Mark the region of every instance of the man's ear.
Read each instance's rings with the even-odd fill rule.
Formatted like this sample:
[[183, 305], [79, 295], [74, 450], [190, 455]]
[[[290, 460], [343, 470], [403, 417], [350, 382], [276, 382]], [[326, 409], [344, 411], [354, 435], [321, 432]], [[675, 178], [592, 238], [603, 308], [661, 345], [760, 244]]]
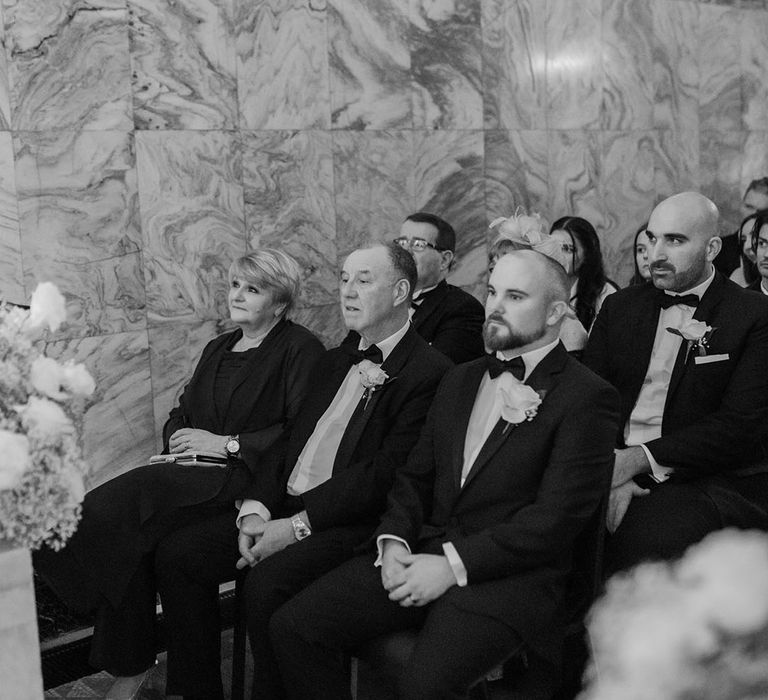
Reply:
[[449, 250], [440, 251], [441, 255], [441, 262], [440, 267], [441, 271], [449, 270], [454, 259], [454, 252]]
[[559, 323], [566, 315], [569, 309], [568, 302], [557, 300], [550, 303], [549, 311], [547, 316], [546, 323], [549, 326], [553, 326]]
[[706, 256], [708, 262], [712, 262], [717, 255], [720, 251], [722, 247], [722, 239], [718, 236], [714, 236], [707, 241]]
[[393, 288], [393, 297], [394, 305], [398, 306], [403, 303], [408, 303], [410, 299], [411, 293], [410, 284], [407, 279], [403, 278], [396, 282]]

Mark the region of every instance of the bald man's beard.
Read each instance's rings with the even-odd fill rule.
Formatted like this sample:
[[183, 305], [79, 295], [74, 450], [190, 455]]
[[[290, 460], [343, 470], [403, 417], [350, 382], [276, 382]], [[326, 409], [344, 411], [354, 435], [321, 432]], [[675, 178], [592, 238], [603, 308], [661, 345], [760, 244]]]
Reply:
[[[491, 314], [483, 324], [483, 338], [486, 348], [491, 351], [507, 351], [526, 346], [542, 338], [546, 332], [546, 326], [529, 333], [524, 333], [512, 327], [499, 315]], [[492, 320], [493, 324], [488, 324]]]

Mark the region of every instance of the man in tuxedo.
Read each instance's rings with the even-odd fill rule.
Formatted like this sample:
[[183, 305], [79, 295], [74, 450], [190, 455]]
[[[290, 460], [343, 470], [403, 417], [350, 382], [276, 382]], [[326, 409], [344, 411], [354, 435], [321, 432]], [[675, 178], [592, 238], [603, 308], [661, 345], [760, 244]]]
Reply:
[[341, 307], [346, 326], [359, 334], [359, 343], [328, 350], [314, 370], [314, 381], [290, 431], [283, 435], [259, 464], [248, 464], [253, 475], [239, 512], [237, 533], [234, 514], [223, 519], [218, 530], [201, 525], [199, 536], [166, 548], [160, 560], [161, 592], [169, 637], [168, 682], [175, 692], [186, 689], [184, 697], [221, 698], [217, 612], [217, 583], [235, 577], [236, 539], [241, 557], [237, 567], [251, 566], [243, 590], [255, 668], [255, 697], [269, 698], [282, 696], [266, 631], [272, 611], [320, 575], [352, 556], [354, 548], [370, 537], [383, 510], [396, 466], [403, 462], [416, 441], [440, 379], [452, 363], [418, 336], [409, 324], [408, 311], [416, 274], [414, 259], [402, 248], [390, 242], [356, 250], [345, 260], [340, 276]]
[[717, 232], [718, 210], [712, 202], [698, 193], [688, 192], [668, 197], [652, 211], [647, 230], [652, 283], [624, 289], [607, 299], [591, 332], [583, 362], [618, 388], [621, 398], [621, 428], [619, 432], [607, 526], [613, 533], [607, 549], [610, 570], [624, 569], [646, 559], [675, 557], [713, 530], [727, 526], [768, 528], [768, 301], [732, 283], [714, 270], [712, 262], [721, 247]]
[[570, 357], [558, 340], [558, 329], [568, 306], [569, 286], [563, 268], [539, 252], [513, 251], [499, 260], [490, 278], [484, 329], [484, 343], [496, 353], [452, 368], [441, 383], [416, 447], [397, 474], [385, 514], [377, 530], [378, 560], [373, 552], [356, 557], [310, 585], [272, 616], [271, 635], [290, 698], [349, 698], [349, 681], [338, 652], [353, 653], [363, 642], [392, 631], [420, 627], [418, 640], [400, 684], [398, 698], [445, 698], [465, 689], [524, 644], [550, 660], [557, 656], [561, 634], [559, 614], [574, 541], [608, 489], [619, 398], [611, 387]]
[[447, 283], [446, 277], [453, 263], [456, 240], [455, 231], [448, 222], [433, 214], [421, 212], [409, 215], [402, 224], [400, 234], [394, 241], [411, 252], [416, 262], [418, 273], [418, 280], [412, 302], [412, 323], [417, 332], [428, 342], [456, 363], [464, 362], [481, 356], [484, 351], [482, 340], [483, 307], [473, 296], [459, 288]]

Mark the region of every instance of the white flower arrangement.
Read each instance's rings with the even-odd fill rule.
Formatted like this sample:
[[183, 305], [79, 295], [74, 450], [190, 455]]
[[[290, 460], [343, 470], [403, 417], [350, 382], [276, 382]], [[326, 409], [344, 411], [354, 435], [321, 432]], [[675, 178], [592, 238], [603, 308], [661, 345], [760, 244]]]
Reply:
[[681, 337], [687, 342], [686, 355], [686, 361], [691, 350], [694, 348], [699, 356], [706, 356], [711, 336], [716, 329], [702, 321], [691, 319], [682, 324], [679, 328], [667, 327], [666, 330], [671, 333]]
[[503, 373], [499, 378], [497, 389], [501, 398], [501, 416], [507, 423], [504, 432], [512, 425], [517, 425], [524, 422], [533, 420], [537, 414], [542, 398], [540, 394], [528, 385], [522, 383], [509, 373]]
[[365, 407], [366, 409], [373, 393], [385, 385], [390, 379], [388, 374], [378, 365], [367, 359], [363, 359], [358, 366], [358, 370], [364, 391], [362, 398], [365, 400]]
[[18, 546], [36, 549], [45, 544], [58, 551], [75, 531], [81, 514], [81, 505], [85, 492], [83, 477], [87, 471], [81, 448], [82, 419], [87, 399], [95, 389], [94, 380], [83, 365], [70, 361], [62, 364], [44, 355], [37, 341], [43, 326], [55, 332], [66, 317], [65, 299], [52, 283], [41, 283], [33, 293], [30, 311], [10, 305], [0, 305], [0, 463], [0, 538]]

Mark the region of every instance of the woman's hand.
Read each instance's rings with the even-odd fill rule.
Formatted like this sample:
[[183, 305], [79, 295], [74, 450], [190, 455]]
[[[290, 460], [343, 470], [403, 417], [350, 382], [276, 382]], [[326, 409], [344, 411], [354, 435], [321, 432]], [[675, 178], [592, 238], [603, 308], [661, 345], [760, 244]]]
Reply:
[[204, 430], [191, 428], [182, 428], [173, 433], [169, 440], [169, 449], [171, 454], [176, 454], [186, 452], [204, 452], [213, 453], [226, 456], [226, 452], [225, 448], [226, 440], [225, 436], [217, 435]]

